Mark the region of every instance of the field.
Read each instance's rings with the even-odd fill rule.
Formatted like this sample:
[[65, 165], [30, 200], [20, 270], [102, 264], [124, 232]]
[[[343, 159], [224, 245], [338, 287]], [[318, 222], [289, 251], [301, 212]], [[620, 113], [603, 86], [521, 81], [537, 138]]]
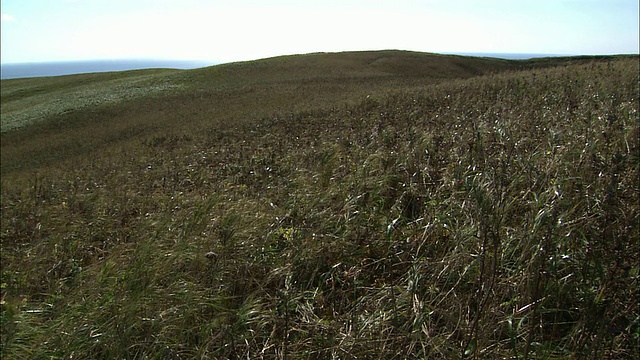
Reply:
[[1, 356], [6, 359], [215, 358], [323, 359], [328, 358], [632, 359], [640, 357], [639, 263], [640, 69], [638, 56], [584, 57], [515, 61], [394, 51], [296, 55], [189, 70], [151, 70], [2, 81], [1, 187]]

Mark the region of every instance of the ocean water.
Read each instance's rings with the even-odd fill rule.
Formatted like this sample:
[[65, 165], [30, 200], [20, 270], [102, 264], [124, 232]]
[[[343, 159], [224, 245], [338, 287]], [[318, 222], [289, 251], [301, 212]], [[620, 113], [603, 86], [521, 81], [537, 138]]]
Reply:
[[6, 64], [0, 65], [0, 79], [7, 79], [66, 75], [74, 74], [117, 71], [156, 68], [187, 69], [192, 69], [214, 65], [216, 64], [211, 62], [191, 61], [147, 60], [99, 60], [97, 61], [81, 61], [59, 62], [28, 63]]

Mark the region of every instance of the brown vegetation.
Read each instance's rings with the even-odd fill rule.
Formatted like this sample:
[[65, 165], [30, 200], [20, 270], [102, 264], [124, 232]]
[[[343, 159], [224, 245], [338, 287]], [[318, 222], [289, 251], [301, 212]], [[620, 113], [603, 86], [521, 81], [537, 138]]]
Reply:
[[[146, 85], [169, 84], [168, 90], [59, 113], [2, 133], [2, 321], [2, 356], [8, 358], [377, 358], [638, 358], [640, 330], [638, 302], [639, 200], [639, 81], [637, 57], [509, 61], [401, 52], [366, 52], [293, 56], [186, 71], [147, 72]], [[17, 97], [4, 96], [19, 84], [35, 94], [39, 82], [2, 81], [3, 114]], [[93, 84], [131, 73], [80, 76]]]

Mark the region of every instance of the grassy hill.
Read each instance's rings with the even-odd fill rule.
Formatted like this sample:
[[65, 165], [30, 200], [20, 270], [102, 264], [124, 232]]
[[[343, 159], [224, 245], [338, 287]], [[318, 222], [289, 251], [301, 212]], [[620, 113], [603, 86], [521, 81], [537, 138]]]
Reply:
[[[423, 87], [449, 79], [458, 79], [518, 67], [517, 63], [493, 59], [468, 58], [397, 51], [285, 56], [255, 61], [229, 64], [187, 71], [171, 70], [146, 70], [2, 81], [2, 133], [18, 129], [11, 137], [2, 137], [2, 173], [20, 168], [30, 171], [47, 163], [82, 155], [94, 148], [112, 147], [114, 142], [123, 143], [131, 139], [138, 140], [141, 135], [153, 135], [158, 128], [161, 134], [176, 126], [180, 132], [196, 128], [216, 128], [219, 123], [238, 123], [281, 112], [295, 112], [340, 106], [361, 101], [365, 96]], [[69, 146], [69, 139], [83, 139], [83, 143]], [[22, 125], [39, 124], [25, 129]]]
[[517, 61], [392, 51], [287, 56], [190, 70], [150, 70], [2, 81], [1, 188], [2, 358], [462, 358], [637, 358], [640, 338], [639, 283], [639, 65], [637, 56], [568, 58]]

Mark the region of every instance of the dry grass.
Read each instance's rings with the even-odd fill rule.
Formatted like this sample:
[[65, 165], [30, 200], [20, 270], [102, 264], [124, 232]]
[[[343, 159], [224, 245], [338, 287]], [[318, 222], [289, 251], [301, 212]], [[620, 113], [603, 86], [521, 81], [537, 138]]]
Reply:
[[[2, 356], [8, 358], [413, 358], [638, 358], [638, 270], [638, 170], [639, 84], [637, 58], [612, 58], [545, 64], [481, 61], [456, 57], [420, 62], [417, 54], [391, 52], [288, 57], [166, 75], [187, 90], [162, 98], [144, 98], [98, 109], [85, 109], [2, 134]], [[435, 79], [430, 67], [467, 70]]]

